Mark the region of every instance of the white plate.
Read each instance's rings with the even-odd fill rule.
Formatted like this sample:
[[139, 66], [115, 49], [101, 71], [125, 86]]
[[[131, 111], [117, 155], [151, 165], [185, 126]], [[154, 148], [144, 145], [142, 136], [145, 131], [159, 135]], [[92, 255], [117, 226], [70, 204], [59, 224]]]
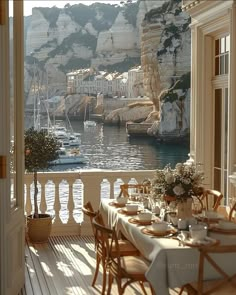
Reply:
[[191, 238], [188, 240], [183, 241], [184, 244], [190, 246], [198, 246], [209, 245], [213, 244], [211, 245], [217, 244], [218, 241], [215, 239], [208, 237], [207, 237], [203, 240], [193, 241]]
[[170, 225], [168, 223], [167, 229], [165, 230], [160, 231], [162, 230], [153, 230], [155, 229], [151, 226], [153, 225], [147, 226], [146, 225], [146, 229], [153, 232], [153, 233], [160, 234], [165, 233], [173, 229], [175, 229]]
[[218, 213], [214, 216], [207, 216], [204, 214], [200, 214], [196, 215], [197, 218], [204, 219], [209, 220], [207, 219], [212, 220], [224, 219], [224, 216]]

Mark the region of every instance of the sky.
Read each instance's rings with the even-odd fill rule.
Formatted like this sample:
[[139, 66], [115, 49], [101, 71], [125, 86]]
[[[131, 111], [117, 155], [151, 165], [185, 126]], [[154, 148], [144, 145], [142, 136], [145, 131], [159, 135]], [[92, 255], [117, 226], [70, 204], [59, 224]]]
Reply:
[[66, 0], [68, 1], [62, 0], [56, 0], [58, 1], [50, 0], [39, 1], [37, 0], [24, 0], [24, 15], [27, 16], [32, 14], [32, 8], [35, 7], [51, 7], [55, 6], [59, 8], [63, 8], [68, 2], [71, 5], [82, 3], [88, 5], [92, 4], [94, 2], [99, 2], [115, 4], [119, 4], [121, 0], [99, 0], [95, 1], [85, 0]]

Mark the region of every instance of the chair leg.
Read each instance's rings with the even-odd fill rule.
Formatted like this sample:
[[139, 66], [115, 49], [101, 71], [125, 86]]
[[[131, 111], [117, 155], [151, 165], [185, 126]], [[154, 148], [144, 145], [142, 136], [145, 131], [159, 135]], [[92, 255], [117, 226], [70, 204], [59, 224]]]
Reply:
[[92, 282], [92, 286], [94, 287], [97, 277], [99, 269], [99, 266], [101, 261], [101, 257], [98, 255], [96, 255], [96, 267], [94, 277]]
[[139, 283], [144, 294], [147, 295], [146, 289], [145, 289], [143, 281], [139, 281]]
[[184, 290], [184, 286], [182, 286], [178, 294], [178, 295], [182, 295], [182, 294]]
[[106, 279], [107, 275], [106, 268], [106, 261], [103, 257], [102, 260], [103, 274], [102, 290], [102, 295], [105, 294], [106, 284]]
[[121, 281], [121, 279], [117, 277], [115, 278], [116, 280], [118, 290], [118, 294], [121, 295], [124, 293], [124, 289], [126, 288], [122, 288]]
[[107, 295], [110, 295], [111, 293], [111, 289], [113, 281], [113, 277], [109, 272], [108, 281], [108, 288]]

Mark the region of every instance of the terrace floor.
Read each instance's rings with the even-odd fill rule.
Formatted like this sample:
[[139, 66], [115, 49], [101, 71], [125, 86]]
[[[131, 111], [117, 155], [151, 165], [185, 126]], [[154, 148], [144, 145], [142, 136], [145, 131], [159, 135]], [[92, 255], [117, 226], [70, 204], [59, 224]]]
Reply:
[[[20, 295], [80, 295], [101, 294], [102, 282], [102, 272], [99, 273], [96, 289], [91, 286], [93, 275], [95, 271], [95, 263], [96, 263], [93, 237], [68, 236], [66, 237], [50, 237], [48, 243], [40, 244], [32, 244], [26, 240], [25, 250], [26, 254], [25, 258], [26, 262], [25, 277], [25, 286]], [[126, 288], [125, 295], [143, 294], [139, 285], [140, 284], [133, 284]], [[111, 294], [114, 295], [118, 294], [116, 285], [114, 283]], [[148, 295], [151, 294], [149, 286], [146, 289]], [[171, 290], [170, 294], [176, 295], [177, 291]]]

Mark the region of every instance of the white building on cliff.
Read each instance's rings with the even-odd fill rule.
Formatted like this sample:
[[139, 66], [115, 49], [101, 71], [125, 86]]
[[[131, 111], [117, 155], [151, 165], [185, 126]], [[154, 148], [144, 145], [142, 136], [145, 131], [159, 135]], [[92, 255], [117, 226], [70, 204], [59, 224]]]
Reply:
[[140, 65], [138, 67], [130, 69], [128, 72], [120, 73], [115, 72], [111, 73], [104, 71], [97, 71], [93, 69], [81, 69], [68, 73], [67, 74], [67, 94], [76, 94], [95, 95], [98, 93], [103, 93], [103, 95], [111, 97], [127, 97], [131, 98], [143, 96], [143, 72]]

